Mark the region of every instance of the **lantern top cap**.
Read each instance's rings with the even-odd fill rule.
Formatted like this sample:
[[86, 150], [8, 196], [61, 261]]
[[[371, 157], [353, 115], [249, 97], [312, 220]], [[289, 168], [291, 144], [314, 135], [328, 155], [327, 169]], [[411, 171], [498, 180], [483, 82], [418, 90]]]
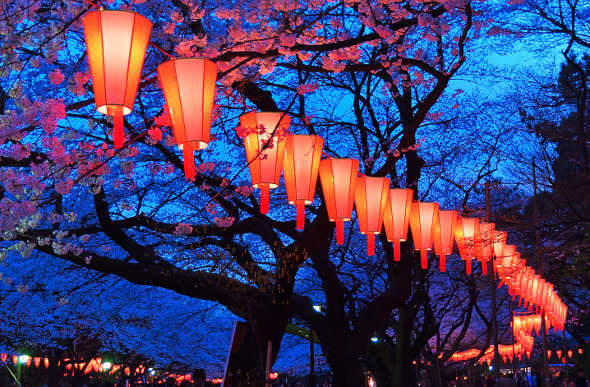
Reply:
[[180, 61], [185, 60], [201, 60], [212, 63], [213, 64], [217, 67], [216, 63], [210, 59], [209, 58], [201, 57], [191, 57], [183, 56], [181, 57], [174, 57], [160, 64], [158, 67], [165, 63], [172, 62]]
[[141, 14], [131, 10], [106, 10], [101, 7], [100, 9], [93, 11], [87, 13], [83, 18], [85, 18], [95, 13], [129, 13], [142, 18], [146, 20], [151, 24], [153, 24], [148, 18], [142, 15]]
[[253, 115], [257, 117], [259, 115], [263, 117], [271, 115], [278, 115], [280, 120], [277, 124], [277, 127], [281, 127], [284, 128], [289, 126], [291, 121], [290, 117], [287, 113], [279, 111], [252, 111], [245, 113], [240, 116], [240, 120]]

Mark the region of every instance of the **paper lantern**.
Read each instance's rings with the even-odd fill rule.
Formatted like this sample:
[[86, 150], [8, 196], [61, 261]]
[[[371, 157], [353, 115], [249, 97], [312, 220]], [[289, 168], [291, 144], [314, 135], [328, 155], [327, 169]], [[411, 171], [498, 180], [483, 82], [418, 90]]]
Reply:
[[172, 126], [177, 145], [183, 150], [185, 176], [192, 180], [195, 176], [194, 150], [200, 150], [206, 148], [210, 140], [211, 117], [215, 94], [215, 86], [217, 75], [217, 67], [213, 62], [206, 59], [192, 58], [185, 58], [165, 62], [157, 67], [158, 75], [172, 122]]
[[355, 206], [358, 219], [360, 232], [367, 235], [367, 254], [370, 256], [374, 255], [374, 243], [375, 235], [380, 233], [383, 225], [383, 219], [389, 193], [390, 179], [383, 177], [370, 177], [362, 175], [358, 178], [355, 191]]
[[244, 144], [253, 187], [260, 189], [261, 194], [260, 205], [260, 212], [264, 214], [268, 213], [269, 205], [269, 190], [275, 188], [279, 185], [281, 170], [283, 165], [285, 142], [285, 136], [290, 124], [290, 117], [280, 112], [252, 112], [244, 114], [240, 117], [241, 127], [249, 131], [244, 138]]
[[283, 172], [287, 195], [289, 203], [296, 205], [297, 217], [296, 225], [298, 230], [303, 230], [305, 222], [305, 205], [313, 202], [317, 179], [319, 166], [323, 144], [323, 138], [315, 135], [291, 135], [286, 137]]
[[384, 216], [384, 225], [388, 241], [393, 242], [394, 248], [394, 261], [400, 261], [400, 242], [406, 241], [407, 237], [412, 203], [413, 193], [413, 189], [403, 189], [397, 188], [395, 189], [390, 189], [389, 196]]
[[466, 272], [468, 275], [472, 273], [471, 262], [472, 259], [477, 259], [481, 257], [481, 245], [480, 240], [479, 219], [473, 218], [458, 217], [457, 226], [455, 229], [455, 237], [461, 258], [465, 260], [466, 264]]
[[551, 350], [547, 350], [547, 358], [550, 359], [551, 357], [552, 352]]
[[344, 158], [340, 159], [330, 158], [319, 161], [319, 175], [329, 220], [336, 223], [336, 241], [340, 246], [344, 241], [344, 222], [351, 219], [358, 174], [359, 164], [358, 160]]
[[481, 252], [480, 260], [482, 267], [482, 274], [487, 276], [487, 262], [493, 258], [493, 252], [494, 254], [493, 246], [495, 235], [495, 223], [480, 222], [480, 230]]
[[583, 349], [582, 348], [578, 348], [578, 354], [581, 355], [583, 354]]
[[561, 356], [562, 354], [562, 350], [557, 350], [556, 353], [558, 358], [559, 358], [563, 357]]
[[433, 229], [439, 227], [439, 203], [433, 203], [419, 202], [415, 201], [412, 204], [410, 219], [410, 226], [415, 249], [420, 251], [422, 269], [427, 269], [427, 252], [432, 249], [434, 241], [433, 234]]
[[48, 368], [49, 366], [49, 359], [47, 358], [45, 358], [43, 359], [45, 368]]
[[33, 363], [37, 368], [39, 367], [41, 362], [41, 358], [39, 357], [34, 357], [33, 359]]
[[439, 255], [440, 261], [440, 271], [445, 273], [446, 263], [446, 255], [452, 254], [454, 240], [455, 238], [455, 230], [458, 213], [452, 210], [443, 210], [439, 211], [439, 227], [434, 229], [434, 245], [436, 254]]
[[573, 351], [572, 350], [568, 350], [567, 354], [569, 358], [572, 358], [573, 354]]
[[114, 123], [113, 140], [115, 148], [121, 148], [124, 142], [123, 117], [132, 111], [151, 30], [153, 24], [146, 18], [133, 12], [125, 11], [108, 11], [102, 10], [89, 13], [83, 17], [82, 22], [84, 29], [89, 64], [93, 82], [93, 88], [97, 110], [103, 114], [113, 116]]

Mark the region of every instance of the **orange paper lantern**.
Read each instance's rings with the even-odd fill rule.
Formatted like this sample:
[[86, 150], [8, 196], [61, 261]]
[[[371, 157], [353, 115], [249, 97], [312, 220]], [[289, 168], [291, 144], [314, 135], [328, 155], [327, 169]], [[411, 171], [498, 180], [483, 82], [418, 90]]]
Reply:
[[13, 355], [12, 357], [12, 361], [15, 366], [18, 364], [18, 357], [17, 355]]
[[406, 241], [407, 237], [412, 203], [413, 193], [413, 189], [405, 189], [397, 188], [395, 189], [390, 189], [389, 196], [384, 216], [384, 225], [388, 241], [393, 242], [394, 248], [394, 261], [400, 261], [400, 242]]
[[355, 192], [358, 176], [359, 163], [357, 160], [344, 158], [340, 159], [330, 158], [319, 161], [319, 175], [329, 220], [336, 223], [336, 241], [340, 246], [344, 241], [344, 222], [351, 220]]
[[482, 267], [482, 274], [487, 276], [487, 262], [491, 260], [494, 252], [493, 248], [493, 244], [495, 236], [495, 223], [480, 222], [480, 230], [481, 252], [480, 260]]
[[421, 265], [422, 269], [427, 269], [427, 252], [432, 249], [434, 241], [434, 232], [439, 226], [439, 203], [412, 202], [412, 206], [410, 220], [410, 226], [415, 249], [420, 251], [421, 259]]
[[374, 255], [375, 248], [374, 243], [375, 235], [380, 233], [383, 225], [383, 219], [388, 198], [390, 181], [387, 177], [370, 177], [362, 175], [358, 178], [355, 191], [355, 206], [358, 219], [360, 232], [367, 235], [367, 254], [370, 256]]
[[552, 352], [551, 350], [547, 350], [547, 358], [550, 359], [551, 357]]
[[446, 263], [446, 255], [452, 254], [453, 245], [455, 236], [455, 229], [458, 215], [457, 211], [451, 210], [441, 210], [439, 213], [439, 227], [434, 229], [434, 241], [435, 251], [440, 258], [440, 271], [445, 273]]
[[297, 215], [296, 225], [298, 230], [303, 230], [305, 222], [305, 205], [313, 202], [319, 167], [323, 143], [323, 138], [315, 135], [291, 135], [286, 137], [283, 171], [287, 195], [289, 203], [296, 205]]
[[36, 367], [38, 368], [39, 367], [41, 362], [41, 358], [39, 357], [34, 357], [33, 361], [35, 366]]
[[481, 255], [480, 231], [479, 228], [479, 219], [471, 218], [458, 217], [457, 226], [455, 229], [455, 237], [461, 258], [466, 261], [466, 272], [468, 275], [472, 273], [471, 262], [472, 259], [478, 259]]
[[210, 140], [211, 117], [215, 94], [215, 86], [217, 75], [217, 68], [215, 63], [206, 59], [192, 58], [186, 58], [163, 62], [157, 69], [159, 78], [171, 119], [175, 138], [178, 146], [183, 150], [185, 176], [192, 180], [195, 176], [194, 150], [200, 150], [206, 148]]
[[113, 140], [116, 148], [121, 148], [124, 142], [123, 117], [132, 111], [151, 30], [153, 24], [146, 18], [133, 12], [125, 11], [106, 11], [102, 10], [89, 13], [82, 19], [90, 69], [93, 81], [93, 88], [97, 110], [103, 114], [114, 116], [114, 125]]
[[48, 368], [49, 366], [49, 359], [47, 358], [45, 358], [43, 359], [45, 368]]
[[253, 187], [260, 189], [261, 193], [260, 208], [260, 212], [264, 214], [268, 213], [269, 205], [269, 190], [278, 186], [283, 165], [285, 141], [285, 136], [290, 124], [290, 117], [281, 112], [251, 112], [245, 114], [240, 117], [241, 126], [248, 130], [248, 134], [244, 137], [244, 144]]

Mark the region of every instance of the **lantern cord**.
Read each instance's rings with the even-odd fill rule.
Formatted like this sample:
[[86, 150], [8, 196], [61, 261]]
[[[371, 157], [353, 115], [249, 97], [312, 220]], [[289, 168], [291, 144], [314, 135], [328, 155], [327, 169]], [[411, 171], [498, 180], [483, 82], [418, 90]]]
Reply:
[[440, 257], [440, 270], [441, 272], [445, 272], [446, 268], [446, 256], [445, 254], [441, 254]]
[[375, 253], [375, 234], [372, 232], [368, 232], [367, 235], [367, 255], [369, 256], [373, 256]]
[[421, 263], [421, 268], [425, 270], [427, 269], [428, 265], [428, 250], [422, 250], [420, 251]]
[[192, 143], [187, 142], [183, 144], [183, 148], [184, 168], [185, 176], [188, 180], [195, 181], [195, 163]]
[[394, 247], [394, 260], [395, 262], [399, 262], [401, 259], [401, 255], [400, 240], [396, 239], [395, 239], [393, 243]]
[[85, 0], [86, 2], [99, 9], [102, 7], [100, 6], [96, 3], [90, 0]]
[[154, 43], [152, 42], [150, 42], [150, 45], [156, 49], [163, 54], [167, 56], [173, 60], [177, 59], [171, 54], [166, 51]]
[[119, 149], [123, 148], [124, 142], [124, 117], [122, 111], [117, 110], [114, 114], [113, 119], [113, 141], [115, 149]]
[[336, 241], [337, 245], [342, 245], [344, 242], [344, 221], [341, 219], [336, 219], [335, 224], [336, 222]]
[[302, 230], [304, 229], [305, 221], [305, 204], [304, 202], [300, 200], [296, 202], [296, 226], [297, 230]]

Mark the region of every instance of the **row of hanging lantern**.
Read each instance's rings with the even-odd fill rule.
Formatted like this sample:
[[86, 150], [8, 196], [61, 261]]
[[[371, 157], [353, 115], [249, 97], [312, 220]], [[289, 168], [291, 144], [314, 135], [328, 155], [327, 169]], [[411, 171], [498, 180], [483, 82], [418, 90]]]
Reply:
[[[535, 305], [545, 310], [552, 325], [562, 328], [567, 310], [549, 283], [541, 278], [521, 259], [514, 246], [506, 244], [506, 232], [496, 231], [493, 223], [481, 222], [476, 218], [459, 217], [457, 212], [440, 210], [438, 204], [413, 201], [413, 191], [409, 189], [390, 189], [389, 178], [359, 175], [359, 161], [352, 159], [321, 158], [323, 139], [315, 135], [289, 135], [290, 116], [279, 112], [250, 112], [240, 116], [240, 126], [245, 129], [244, 144], [253, 187], [260, 190], [260, 213], [268, 213], [270, 189], [278, 187], [282, 170], [286, 187], [288, 202], [296, 206], [297, 229], [303, 229], [305, 221], [305, 206], [313, 201], [317, 179], [319, 175], [329, 218], [336, 226], [336, 243], [344, 243], [344, 222], [351, 220], [354, 203], [361, 233], [367, 235], [367, 252], [374, 255], [374, 238], [385, 227], [386, 239], [394, 244], [394, 260], [400, 260], [400, 242], [407, 240], [408, 226], [411, 230], [415, 249], [420, 251], [422, 269], [427, 269], [427, 252], [433, 249], [440, 258], [440, 270], [445, 271], [445, 256], [451, 254], [455, 241], [461, 258], [465, 261], [467, 274], [472, 272], [472, 259], [481, 262], [483, 275], [487, 273], [487, 263], [496, 257], [494, 268], [513, 295], [518, 295], [529, 305]], [[122, 147], [124, 142], [123, 116], [132, 111], [152, 25], [148, 19], [133, 12], [99, 10], [88, 14], [82, 18], [97, 110], [114, 118], [113, 142], [116, 148]], [[176, 144], [183, 152], [185, 176], [190, 179], [195, 178], [194, 150], [204, 149], [209, 143], [217, 70], [215, 63], [205, 59], [185, 58], [167, 61], [158, 66], [157, 72], [171, 119]]]
[[[557, 359], [561, 359], [565, 362], [564, 357], [562, 357], [563, 350], [556, 350], [555, 353]], [[568, 349], [567, 354], [568, 358], [572, 358], [574, 354], [574, 352], [572, 349]], [[547, 350], [547, 358], [550, 360], [553, 352], [552, 350]], [[582, 355], [583, 353], [583, 349], [578, 347], [577, 351], [578, 355]]]

